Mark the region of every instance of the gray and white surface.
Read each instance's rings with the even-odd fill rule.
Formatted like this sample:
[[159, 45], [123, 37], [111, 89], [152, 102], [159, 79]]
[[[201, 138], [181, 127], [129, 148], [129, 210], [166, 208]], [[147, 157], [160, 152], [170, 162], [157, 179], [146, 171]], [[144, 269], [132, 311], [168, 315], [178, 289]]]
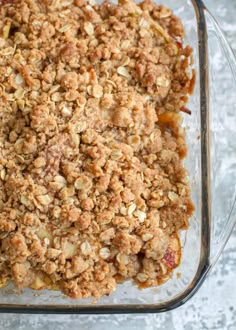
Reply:
[[[26, 315], [0, 314], [0, 330], [6, 329], [17, 330], [52, 330], [50, 329], [62, 330], [66, 329], [75, 330], [81, 329], [86, 330], [105, 330], [109, 329], [116, 330], [120, 329], [127, 330], [139, 329], [146, 330], [154, 330], [158, 329], [173, 330], [236, 330], [236, 295], [235, 291], [236, 281], [236, 229], [232, 235], [227, 245], [223, 254], [212, 272], [198, 292], [192, 299], [183, 306], [176, 310], [166, 313], [161, 314], [131, 315], [102, 316], [74, 315]], [[226, 35], [226, 36], [236, 54], [236, 0], [205, 0], [206, 4], [213, 14], [217, 19]], [[236, 154], [236, 144], [235, 146], [235, 156]]]

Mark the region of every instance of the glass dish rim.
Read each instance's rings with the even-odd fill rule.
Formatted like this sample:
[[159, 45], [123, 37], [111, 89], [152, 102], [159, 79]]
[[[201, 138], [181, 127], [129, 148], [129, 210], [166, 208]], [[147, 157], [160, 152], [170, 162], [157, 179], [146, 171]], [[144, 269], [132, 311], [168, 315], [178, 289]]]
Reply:
[[197, 292], [204, 280], [210, 268], [210, 264], [209, 260], [210, 254], [210, 203], [203, 203], [207, 200], [210, 201], [210, 197], [209, 158], [209, 114], [208, 71], [207, 30], [205, 14], [204, 12], [206, 8], [202, 0], [191, 0], [194, 8], [197, 21], [198, 39], [199, 67], [207, 70], [199, 70], [200, 88], [200, 103], [201, 141], [201, 177], [205, 179], [201, 183], [201, 217], [202, 221], [201, 232], [200, 259], [197, 271], [192, 281], [184, 292], [178, 295], [170, 301], [156, 304], [143, 304], [131, 305], [127, 304], [101, 305], [82, 306], [64, 305], [34, 305], [0, 304], [0, 313], [10, 313], [47, 314], [116, 314], [139, 313], [156, 313], [165, 312], [176, 308], [182, 305], [188, 300]]

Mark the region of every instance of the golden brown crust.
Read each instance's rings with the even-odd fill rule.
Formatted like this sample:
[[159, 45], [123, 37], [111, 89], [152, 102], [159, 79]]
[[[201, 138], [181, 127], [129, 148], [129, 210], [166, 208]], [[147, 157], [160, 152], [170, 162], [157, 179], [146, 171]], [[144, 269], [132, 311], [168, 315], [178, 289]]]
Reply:
[[0, 212], [0, 277], [3, 284], [8, 277], [19, 287], [30, 287], [34, 289], [57, 288], [74, 298], [97, 297], [111, 293], [119, 282], [130, 279], [142, 286], [157, 285], [170, 277], [173, 270], [180, 262], [180, 245], [177, 237], [179, 229], [186, 229], [193, 210], [187, 176], [181, 160], [187, 151], [180, 113], [193, 89], [194, 75], [189, 74], [192, 49], [188, 46], [183, 48], [181, 42], [184, 32], [181, 22], [168, 8], [146, 1], [138, 5], [131, 1], [122, 1], [117, 5], [106, 2], [96, 6], [84, 0], [67, 1], [37, 0], [16, 1], [0, 1]]

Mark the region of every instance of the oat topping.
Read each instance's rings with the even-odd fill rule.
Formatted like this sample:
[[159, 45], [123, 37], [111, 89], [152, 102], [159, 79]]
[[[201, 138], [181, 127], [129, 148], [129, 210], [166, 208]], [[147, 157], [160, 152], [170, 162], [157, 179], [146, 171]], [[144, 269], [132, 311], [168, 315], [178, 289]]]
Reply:
[[180, 261], [181, 250], [178, 235], [180, 229], [187, 229], [189, 219], [193, 211], [187, 172], [182, 163], [187, 151], [184, 132], [181, 126], [182, 117], [181, 112], [189, 112], [185, 106], [193, 89], [195, 76], [191, 68], [192, 50], [190, 46], [183, 47], [184, 30], [181, 22], [169, 9], [147, 0], [137, 4], [131, 0], [120, 0], [117, 5], [106, 1], [99, 5], [91, 1], [81, 0], [0, 0], [0, 221], [0, 287], [10, 280], [18, 287], [58, 289], [73, 298], [98, 297], [109, 294], [115, 290], [117, 284], [131, 279], [142, 288], [160, 284], [169, 279]]

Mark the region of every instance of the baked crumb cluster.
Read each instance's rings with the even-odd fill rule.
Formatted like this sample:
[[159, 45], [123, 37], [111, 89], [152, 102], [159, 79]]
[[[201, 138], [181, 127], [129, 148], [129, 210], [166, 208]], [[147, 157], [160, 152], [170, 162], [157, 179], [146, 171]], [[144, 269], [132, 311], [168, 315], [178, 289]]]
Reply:
[[121, 0], [117, 5], [106, 1], [99, 5], [85, 0], [3, 0], [0, 7], [0, 280], [3, 286], [10, 279], [17, 287], [46, 288], [59, 289], [71, 297], [80, 298], [107, 295], [114, 291], [118, 283], [131, 279], [141, 287], [157, 285], [169, 279], [173, 270], [180, 262], [181, 249], [178, 237], [179, 230], [187, 228], [189, 219], [193, 211], [187, 173], [182, 162], [187, 150], [184, 132], [182, 128], [180, 111], [186, 111], [185, 105], [194, 86], [194, 75], [191, 68], [192, 48], [182, 46], [184, 30], [180, 20], [167, 8], [147, 1], [137, 4], [130, 0]]

